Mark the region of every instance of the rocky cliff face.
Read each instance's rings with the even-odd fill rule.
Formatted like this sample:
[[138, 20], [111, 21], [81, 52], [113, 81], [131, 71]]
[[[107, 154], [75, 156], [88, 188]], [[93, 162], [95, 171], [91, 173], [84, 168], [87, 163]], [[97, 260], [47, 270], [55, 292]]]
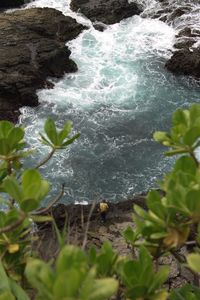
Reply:
[[85, 28], [73, 19], [65, 16], [61, 12], [48, 8], [32, 8], [34, 9], [16, 11], [9, 14], [0, 14], [0, 105], [0, 118], [12, 118], [13, 114], [19, 107], [27, 105], [32, 106], [39, 104], [36, 94], [36, 89], [51, 86], [47, 80], [47, 76], [60, 77], [66, 72], [74, 72], [78, 69], [76, 65], [69, 57], [71, 53], [69, 49], [65, 46], [65, 42], [74, 38]]

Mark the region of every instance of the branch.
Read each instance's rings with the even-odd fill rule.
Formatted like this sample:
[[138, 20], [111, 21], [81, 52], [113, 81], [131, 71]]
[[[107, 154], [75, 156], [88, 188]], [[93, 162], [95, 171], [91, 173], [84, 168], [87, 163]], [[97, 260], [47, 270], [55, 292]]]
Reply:
[[55, 151], [55, 148], [52, 148], [52, 150], [45, 159], [40, 162], [35, 168], [36, 169], [40, 168], [42, 166], [48, 162], [51, 158], [53, 155]]
[[25, 219], [27, 215], [23, 212], [21, 212], [21, 214], [20, 218], [16, 221], [12, 223], [11, 224], [4, 227], [0, 228], [0, 234], [8, 232], [13, 230], [17, 228], [15, 227], [17, 227], [22, 224], [22, 223]]
[[36, 210], [36, 211], [31, 213], [31, 215], [37, 215], [46, 213], [51, 209], [53, 205], [57, 203], [62, 197], [64, 193], [64, 184], [62, 184], [60, 193], [58, 194], [56, 198], [55, 198], [50, 202], [48, 206], [42, 209]]
[[82, 250], [84, 250], [86, 246], [88, 233], [90, 221], [92, 214], [96, 204], [97, 203], [93, 202], [89, 212], [88, 218], [85, 231], [83, 242], [82, 246]]

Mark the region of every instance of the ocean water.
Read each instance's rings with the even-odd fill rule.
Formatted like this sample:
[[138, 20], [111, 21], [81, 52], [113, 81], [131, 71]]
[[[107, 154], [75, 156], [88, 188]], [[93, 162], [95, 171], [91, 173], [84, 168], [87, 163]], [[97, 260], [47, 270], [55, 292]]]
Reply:
[[[58, 152], [48, 164], [40, 170], [53, 184], [51, 196], [57, 192], [61, 183], [65, 183], [65, 195], [61, 201], [65, 203], [69, 202], [82, 203], [89, 202], [103, 198], [113, 202], [125, 199], [153, 187], [157, 187], [157, 182], [162, 176], [163, 172], [169, 171], [174, 159], [165, 158], [163, 154], [165, 149], [153, 141], [152, 133], [157, 130], [165, 130], [170, 129], [171, 113], [179, 107], [186, 107], [192, 103], [200, 101], [200, 87], [192, 78], [181, 76], [177, 77], [166, 70], [164, 66], [166, 61], [172, 53], [175, 36], [185, 20], [179, 20], [178, 25], [166, 24], [157, 19], [150, 19], [159, 7], [157, 1], [139, 1], [145, 6], [145, 12], [140, 16], [135, 16], [122, 21], [118, 24], [108, 26], [104, 32], [96, 31], [89, 20], [79, 14], [71, 12], [66, 0], [37, 0], [27, 6], [53, 7], [89, 26], [89, 30], [86, 30], [75, 39], [67, 44], [72, 52], [71, 57], [77, 64], [79, 69], [77, 73], [67, 74], [60, 80], [51, 79], [55, 84], [54, 89], [38, 91], [40, 105], [35, 108], [22, 107], [20, 121], [26, 128], [29, 147], [37, 148], [36, 157], [29, 161], [28, 166], [32, 166], [48, 153], [48, 148], [39, 144], [38, 137], [46, 118], [51, 116], [56, 122], [59, 128], [67, 119], [73, 121], [74, 127], [74, 132], [81, 132], [81, 137], [66, 150]], [[196, 4], [193, 4], [195, 10], [189, 13], [196, 14]]]

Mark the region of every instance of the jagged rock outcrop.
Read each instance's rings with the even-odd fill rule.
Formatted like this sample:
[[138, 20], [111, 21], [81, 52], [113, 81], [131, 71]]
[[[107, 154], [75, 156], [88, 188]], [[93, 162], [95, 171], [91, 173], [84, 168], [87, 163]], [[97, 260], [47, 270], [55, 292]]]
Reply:
[[[176, 37], [174, 45], [175, 49], [171, 57], [166, 64], [166, 68], [176, 74], [192, 75], [196, 78], [200, 78], [200, 34], [198, 18], [199, 9], [199, 0], [192, 0], [187, 2], [185, 1], [181, 2], [166, 0], [158, 0], [158, 9], [151, 12], [150, 17], [157, 18], [165, 22], [179, 31]], [[197, 18], [196, 26], [195, 24], [195, 19], [193, 18]]]
[[13, 112], [22, 106], [33, 106], [38, 104], [36, 90], [43, 87], [47, 87], [50, 85], [47, 80], [47, 76], [60, 77], [66, 72], [74, 72], [78, 69], [76, 65], [69, 57], [71, 53], [69, 49], [65, 46], [65, 42], [75, 38], [85, 27], [79, 24], [70, 17], [64, 16], [61, 12], [48, 8], [34, 8], [32, 9], [16, 11], [8, 14], [2, 13], [0, 15], [0, 104], [0, 118], [12, 118]]
[[72, 10], [81, 12], [83, 14], [87, 17], [93, 22], [97, 21], [106, 24], [113, 24], [121, 21], [122, 19], [130, 17], [141, 13], [141, 9], [138, 4], [137, 4], [133, 2], [129, 3], [128, 0], [106, 0], [108, 1], [102, 0], [72, 0], [70, 6]]

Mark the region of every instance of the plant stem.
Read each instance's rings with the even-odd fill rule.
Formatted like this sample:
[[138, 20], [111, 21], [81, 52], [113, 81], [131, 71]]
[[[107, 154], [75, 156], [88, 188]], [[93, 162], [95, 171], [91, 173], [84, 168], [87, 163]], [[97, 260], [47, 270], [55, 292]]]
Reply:
[[15, 227], [17, 227], [22, 224], [22, 223], [25, 219], [26, 218], [26, 214], [23, 212], [21, 212], [21, 215], [18, 220], [4, 227], [1, 227], [0, 230], [0, 234], [8, 232], [13, 230], [17, 228]]
[[55, 148], [52, 148], [51, 152], [47, 155], [47, 157], [38, 164], [35, 168], [36, 169], [37, 169], [44, 165], [45, 164], [50, 160], [53, 155], [55, 151]]
[[51, 209], [54, 204], [55, 204], [60, 200], [64, 193], [64, 184], [62, 184], [61, 190], [57, 196], [57, 197], [52, 200], [47, 207], [46, 207], [42, 209], [37, 210], [31, 213], [31, 215], [37, 215], [46, 213]]

